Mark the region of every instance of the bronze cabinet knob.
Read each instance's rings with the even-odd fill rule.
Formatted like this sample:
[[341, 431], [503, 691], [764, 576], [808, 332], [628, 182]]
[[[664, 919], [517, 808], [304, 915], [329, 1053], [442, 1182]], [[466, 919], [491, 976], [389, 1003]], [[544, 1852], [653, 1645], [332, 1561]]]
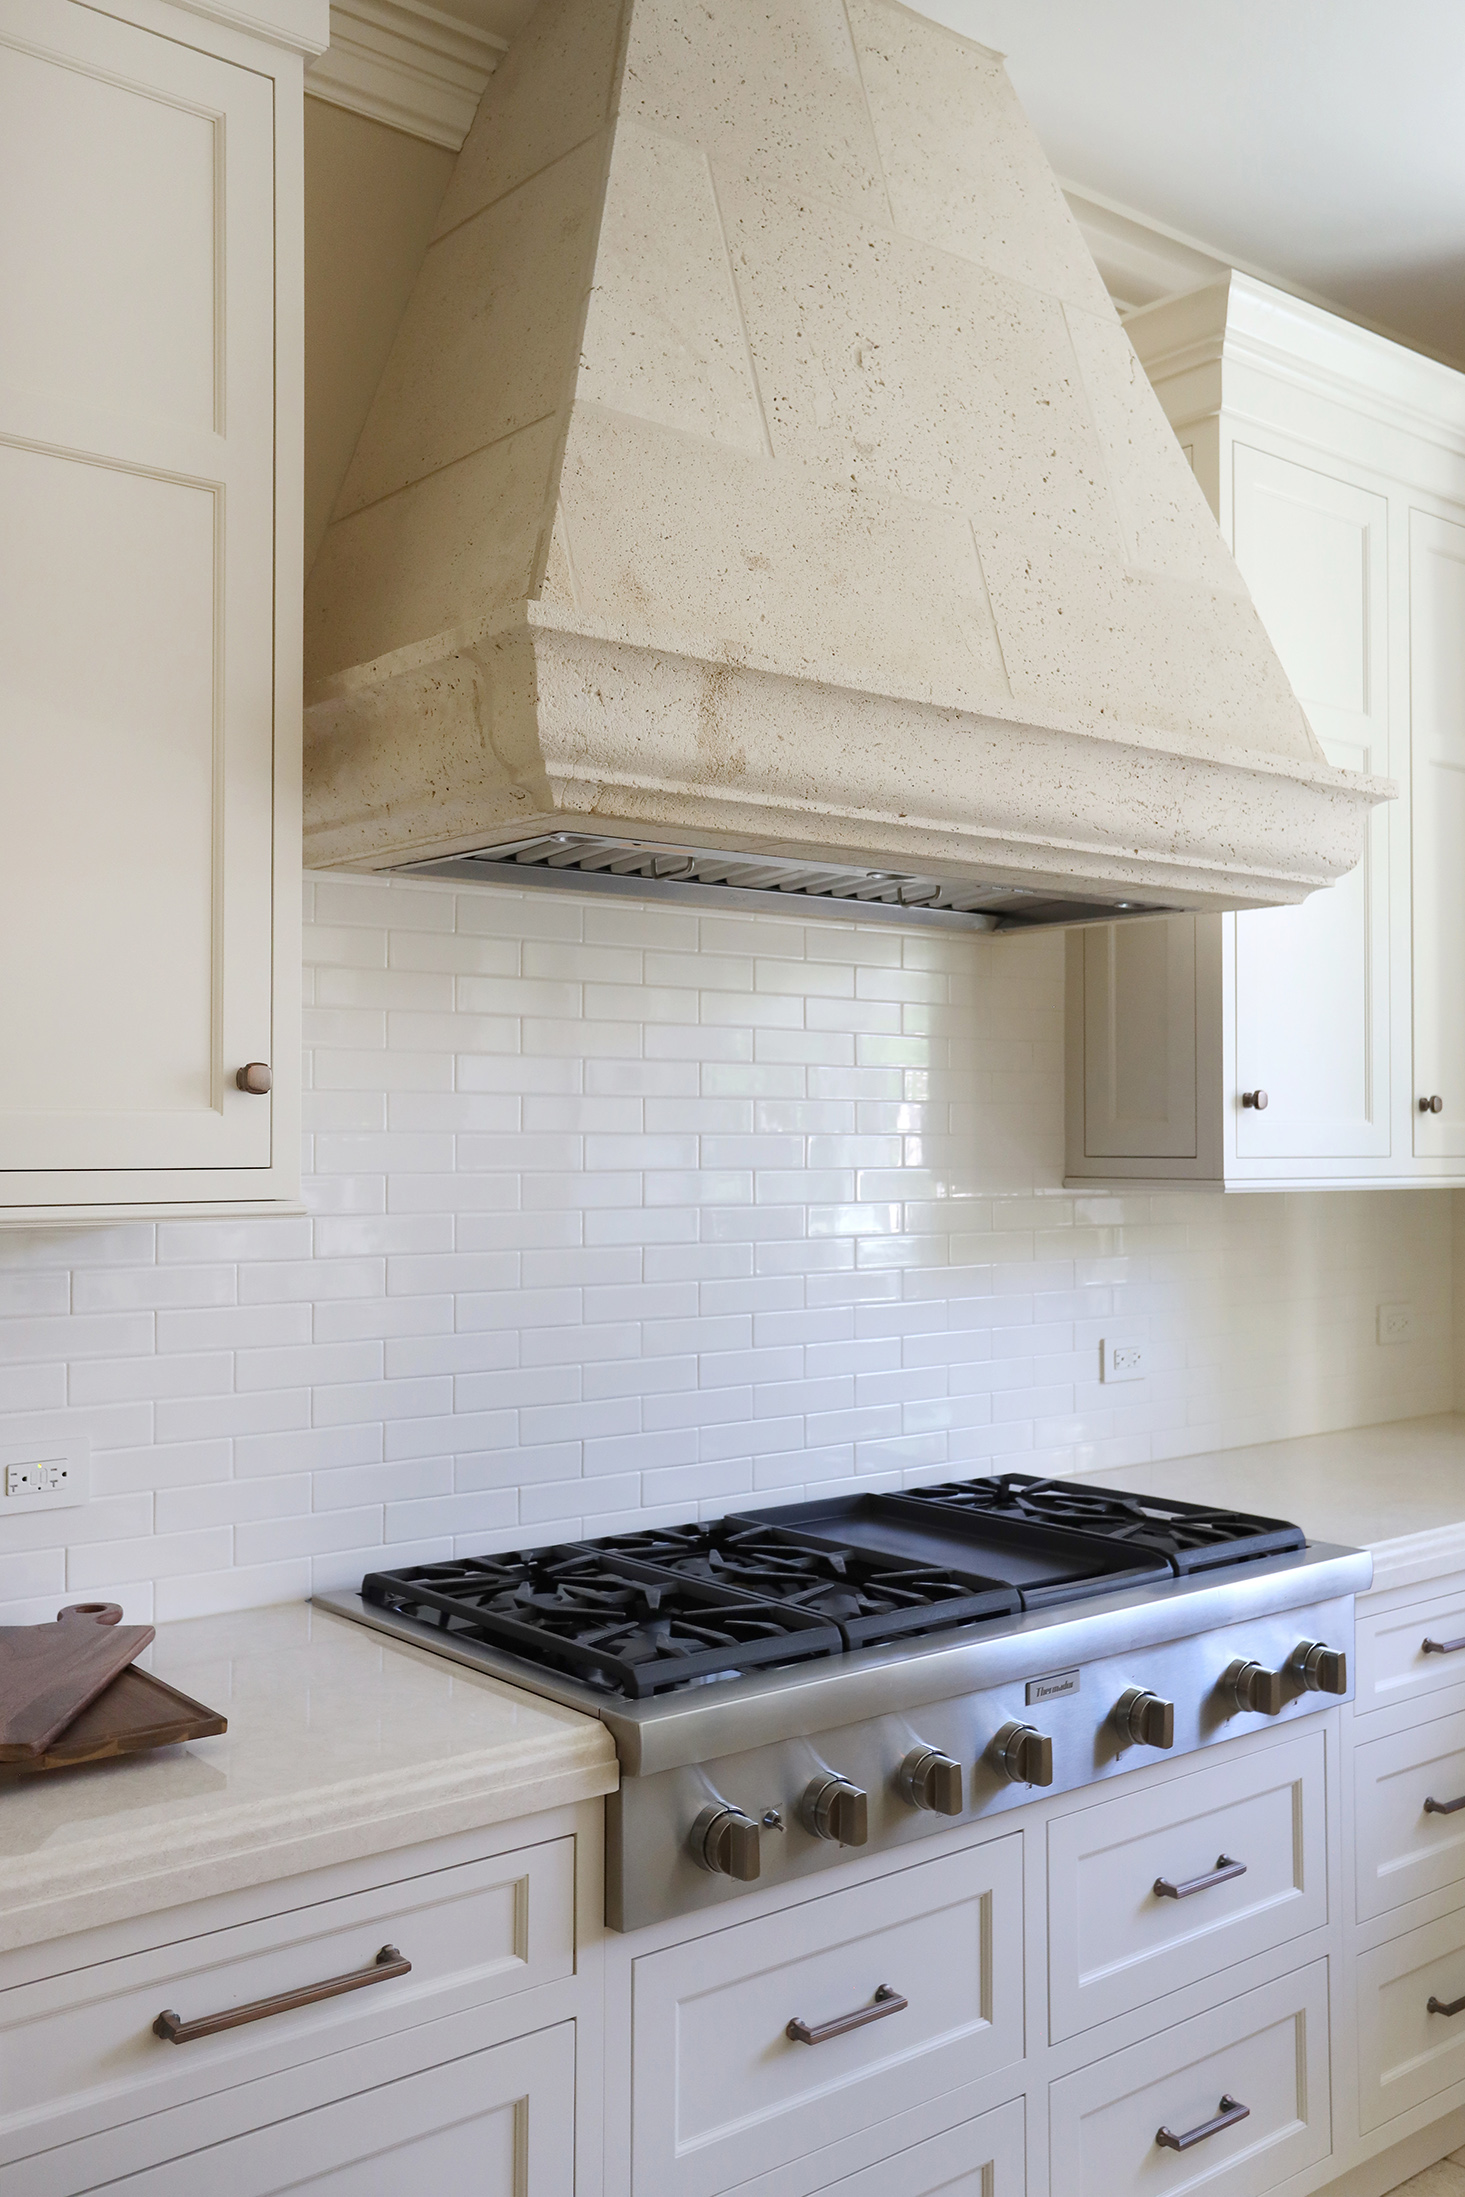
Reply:
[[272, 1073], [268, 1063], [252, 1062], [238, 1069], [235, 1080], [237, 1086], [241, 1091], [254, 1095], [264, 1095], [270, 1093], [272, 1086]]
[[1241, 1102], [1244, 1109], [1266, 1110], [1269, 1103], [1268, 1093], [1265, 1089], [1259, 1088], [1252, 1091], [1243, 1092]]
[[1418, 1102], [1420, 1113], [1438, 1114], [1442, 1112], [1444, 1103], [1441, 1095], [1434, 1094], [1427, 1096], [1421, 1096]]

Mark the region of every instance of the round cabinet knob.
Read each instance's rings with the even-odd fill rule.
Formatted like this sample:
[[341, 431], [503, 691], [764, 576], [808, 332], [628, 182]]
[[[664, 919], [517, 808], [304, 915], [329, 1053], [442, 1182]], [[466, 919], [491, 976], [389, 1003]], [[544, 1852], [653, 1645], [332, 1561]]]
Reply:
[[1265, 1089], [1260, 1088], [1243, 1092], [1241, 1102], [1244, 1109], [1266, 1110], [1269, 1103], [1268, 1093]]
[[1444, 1103], [1441, 1095], [1435, 1094], [1427, 1096], [1421, 1096], [1418, 1103], [1420, 1113], [1438, 1114], [1442, 1112]]
[[897, 1783], [905, 1799], [916, 1808], [949, 1816], [959, 1816], [963, 1810], [963, 1774], [961, 1765], [937, 1749], [920, 1745], [906, 1756], [898, 1772]]
[[1143, 1688], [1131, 1687], [1121, 1696], [1114, 1713], [1114, 1722], [1134, 1743], [1169, 1750], [1174, 1745], [1174, 1704]]
[[801, 1813], [805, 1827], [816, 1837], [846, 1846], [864, 1846], [868, 1837], [868, 1804], [865, 1792], [840, 1776], [830, 1774], [813, 1780], [804, 1794]]
[[754, 1882], [760, 1877], [761, 1853], [759, 1826], [739, 1809], [728, 1805], [715, 1804], [704, 1808], [695, 1821], [689, 1841], [693, 1857], [708, 1873], [721, 1874], [740, 1882]]
[[1239, 1710], [1276, 1716], [1285, 1705], [1286, 1693], [1285, 1672], [1269, 1670], [1252, 1660], [1238, 1660], [1229, 1667], [1222, 1681], [1223, 1687], [1230, 1692]]
[[264, 1095], [269, 1093], [272, 1087], [272, 1073], [268, 1064], [261, 1062], [251, 1062], [240, 1068], [236, 1075], [236, 1085], [241, 1091], [254, 1095]]
[[991, 1743], [989, 1753], [996, 1766], [1011, 1782], [1046, 1787], [1053, 1783], [1053, 1751], [1051, 1738], [1024, 1723], [1013, 1721], [1002, 1726]]
[[1300, 1642], [1289, 1661], [1289, 1669], [1300, 1686], [1307, 1690], [1338, 1696], [1346, 1695], [1348, 1684], [1346, 1651], [1330, 1648], [1324, 1642]]

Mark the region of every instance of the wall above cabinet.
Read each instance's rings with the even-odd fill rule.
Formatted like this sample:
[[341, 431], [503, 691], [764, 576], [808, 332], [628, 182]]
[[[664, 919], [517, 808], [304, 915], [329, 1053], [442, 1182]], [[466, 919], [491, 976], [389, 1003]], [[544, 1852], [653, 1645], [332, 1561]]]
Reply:
[[1125, 323], [1330, 763], [1397, 782], [1400, 798], [1373, 813], [1363, 861], [1337, 884], [1298, 907], [1091, 929], [1068, 942], [1068, 1180], [1170, 1181], [1238, 1188], [1465, 1182], [1465, 720], [1465, 376], [1250, 279], [1237, 276], [1135, 314]]

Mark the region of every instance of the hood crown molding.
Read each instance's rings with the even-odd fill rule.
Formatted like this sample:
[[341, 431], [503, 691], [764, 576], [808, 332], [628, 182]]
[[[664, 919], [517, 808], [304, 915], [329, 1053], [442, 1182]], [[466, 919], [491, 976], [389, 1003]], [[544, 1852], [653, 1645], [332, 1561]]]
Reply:
[[1358, 859], [1367, 807], [1389, 789], [1326, 765], [997, 57], [886, 0], [783, 0], [759, 10], [689, 10], [678, 0], [542, 0], [486, 89], [307, 591], [307, 859], [391, 867], [563, 827], [853, 864], [890, 862], [1092, 900], [1216, 907], [1298, 900]]

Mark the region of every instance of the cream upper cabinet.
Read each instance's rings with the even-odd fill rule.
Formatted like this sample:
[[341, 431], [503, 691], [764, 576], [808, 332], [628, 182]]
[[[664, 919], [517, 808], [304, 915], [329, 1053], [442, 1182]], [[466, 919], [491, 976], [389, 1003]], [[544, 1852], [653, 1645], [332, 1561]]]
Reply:
[[[16, 1219], [277, 1203], [298, 1193], [301, 56], [210, 18], [142, 0], [119, 16], [61, 0], [6, 0], [0, 19], [0, 259], [0, 507], [0, 737], [6, 796], [0, 807], [0, 1216]], [[253, 1062], [270, 1068], [269, 1092], [241, 1090], [237, 1072]], [[325, 24], [298, 7], [299, 47], [313, 48]]]
[[[1133, 316], [1127, 324], [1329, 762], [1399, 782], [1401, 799], [1373, 811], [1364, 859], [1346, 878], [1295, 908], [1145, 922], [1076, 934], [1069, 939], [1068, 1178], [1130, 1178], [1254, 1187], [1465, 1179], [1465, 1020], [1450, 1008], [1465, 992], [1465, 606], [1465, 438], [1459, 431], [1461, 376], [1240, 276]], [[1438, 1092], [1443, 1110], [1421, 1114], [1417, 1099]]]

